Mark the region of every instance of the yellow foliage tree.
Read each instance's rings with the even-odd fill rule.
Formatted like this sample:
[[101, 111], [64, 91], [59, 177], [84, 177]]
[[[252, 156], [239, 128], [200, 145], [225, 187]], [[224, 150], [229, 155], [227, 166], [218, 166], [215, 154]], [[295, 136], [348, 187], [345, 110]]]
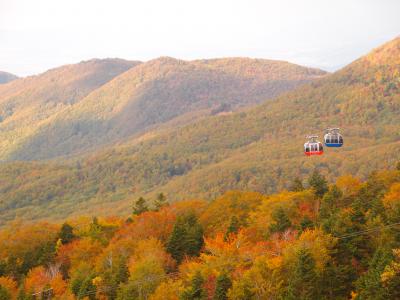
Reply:
[[184, 289], [182, 282], [183, 281], [170, 279], [166, 281], [161, 283], [157, 288], [154, 293], [150, 296], [149, 300], [177, 300], [181, 299], [179, 298]]
[[315, 261], [317, 271], [322, 272], [326, 264], [331, 258], [331, 252], [335, 245], [338, 240], [331, 236], [326, 234], [320, 229], [316, 229], [314, 230], [305, 230], [300, 236], [298, 240], [288, 247], [286, 247], [283, 253], [285, 263], [290, 265], [295, 261], [296, 255], [300, 249], [307, 249], [312, 255]]
[[345, 196], [352, 196], [356, 194], [359, 190], [361, 187], [361, 181], [357, 178], [354, 177], [350, 175], [344, 175], [340, 177], [339, 177], [336, 182], [337, 187], [342, 191]]
[[1, 286], [8, 290], [8, 292], [13, 296], [11, 297], [16, 297], [17, 293], [17, 284], [13, 279], [9, 277], [3, 277], [5, 276], [1, 277], [0, 278], [0, 286]]

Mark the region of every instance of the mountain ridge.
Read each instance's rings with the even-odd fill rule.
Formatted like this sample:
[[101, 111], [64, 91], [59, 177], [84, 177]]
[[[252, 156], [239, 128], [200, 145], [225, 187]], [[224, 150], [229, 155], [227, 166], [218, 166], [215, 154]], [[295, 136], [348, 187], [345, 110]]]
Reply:
[[123, 60], [106, 59], [104, 60], [94, 60], [86, 61], [73, 65], [67, 65], [49, 70], [40, 75], [36, 75], [18, 79], [5, 85], [0, 85], [0, 157], [4, 156], [15, 147], [22, 143], [33, 132], [55, 114], [67, 107], [79, 101], [83, 98], [91, 91], [99, 87], [117, 75], [129, 69], [139, 62], [131, 62]]
[[197, 117], [208, 114], [212, 111], [235, 110], [243, 106], [253, 105], [326, 74], [322, 71], [282, 62], [268, 60], [242, 59], [235, 58], [232, 66], [232, 59], [219, 59], [204, 61], [187, 61], [166, 57], [162, 57], [143, 63], [137, 64], [86, 95], [79, 102], [71, 104], [58, 112], [29, 135], [14, 152], [8, 154], [7, 159], [16, 160], [45, 159], [82, 152], [91, 148], [102, 147], [105, 143], [116, 142], [121, 139], [140, 133], [177, 118], [182, 118], [186, 113], [202, 112]]
[[[73, 158], [68, 161], [8, 163], [0, 167], [1, 214], [7, 221], [19, 216], [38, 218], [46, 218], [50, 210], [53, 218], [72, 214], [78, 207], [80, 211], [122, 212], [126, 210], [137, 197], [142, 196], [153, 199], [158, 192], [164, 192], [172, 202], [193, 197], [211, 199], [230, 189], [245, 189], [268, 193], [288, 187], [288, 178], [305, 177], [315, 168], [331, 180], [342, 174], [351, 174], [364, 178], [375, 168], [393, 165], [398, 159], [400, 148], [400, 82], [399, 77], [400, 67], [396, 62], [400, 54], [396, 49], [400, 39], [387, 43], [393, 51], [385, 51], [386, 44], [379, 48], [377, 53], [390, 53], [388, 58], [378, 58], [383, 63], [372, 66], [367, 62], [373, 58], [367, 55], [350, 64], [341, 70], [285, 93], [270, 101], [226, 115], [215, 115], [184, 126], [163, 131], [149, 133], [146, 139], [132, 138], [125, 143]], [[302, 151], [305, 135], [312, 133], [322, 133], [327, 126], [340, 126], [344, 135], [345, 143], [343, 149], [327, 149], [323, 157], [305, 157]], [[34, 179], [40, 173], [40, 179]]]
[[17, 77], [19, 76], [14, 75], [14, 74], [2, 71], [0, 71], [0, 84], [4, 84], [12, 81], [19, 78]]

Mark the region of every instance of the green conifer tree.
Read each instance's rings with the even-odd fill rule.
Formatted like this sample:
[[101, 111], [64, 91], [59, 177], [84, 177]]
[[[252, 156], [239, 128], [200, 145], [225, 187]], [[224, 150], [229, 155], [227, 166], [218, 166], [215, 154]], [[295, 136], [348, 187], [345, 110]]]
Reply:
[[314, 170], [314, 171], [310, 177], [309, 176], [308, 182], [310, 186], [318, 197], [322, 198], [324, 194], [328, 191], [328, 185], [326, 180], [324, 176], [323, 176], [316, 170]]
[[135, 202], [133, 206], [133, 212], [131, 212], [135, 215], [139, 215], [144, 212], [148, 211], [148, 207], [146, 202], [147, 202], [143, 197], [139, 197]]
[[300, 178], [296, 177], [293, 181], [291, 186], [290, 186], [289, 190], [293, 192], [299, 192], [304, 190], [304, 187], [302, 182]]
[[368, 271], [359, 278], [356, 283], [358, 299], [374, 299], [378, 300], [391, 299], [387, 292], [382, 284], [381, 275], [384, 270], [386, 265], [388, 265], [393, 258], [392, 254], [391, 249], [385, 248], [378, 248], [374, 254], [369, 266]]
[[185, 251], [188, 256], [198, 256], [204, 244], [204, 237], [203, 239], [204, 232], [202, 227], [200, 223], [198, 223], [197, 218], [194, 214], [189, 214], [185, 219], [186, 234], [185, 245]]
[[214, 295], [213, 300], [226, 300], [227, 298], [227, 293], [230, 288], [231, 288], [232, 284], [230, 277], [226, 273], [222, 273], [217, 277], [216, 282], [215, 292]]
[[10, 292], [6, 288], [1, 285], [0, 286], [0, 300], [8, 300], [12, 299]]
[[185, 254], [186, 232], [186, 230], [181, 220], [177, 220], [177, 221], [174, 225], [173, 230], [167, 244], [167, 252], [170, 253], [173, 258], [179, 263], [181, 262]]
[[307, 300], [320, 299], [318, 291], [318, 278], [315, 269], [315, 261], [310, 252], [305, 249], [301, 249], [297, 255], [297, 261], [291, 274], [289, 280], [285, 299]]
[[291, 227], [292, 224], [285, 211], [282, 207], [278, 207], [272, 214], [272, 218], [274, 222], [274, 223], [270, 225], [269, 229], [271, 233], [275, 233], [277, 232], [281, 233], [286, 231], [287, 229]]
[[156, 200], [154, 204], [155, 208], [156, 211], [160, 210], [163, 207], [168, 206], [168, 202], [166, 197], [163, 193], [159, 193], [157, 196]]
[[174, 225], [173, 230], [168, 241], [167, 246], [167, 250], [175, 260], [179, 263], [181, 262], [185, 255], [191, 256], [195, 256], [199, 255], [201, 249], [204, 243], [203, 234], [203, 229], [201, 225], [197, 222], [197, 218], [194, 214], [191, 214], [178, 218]]
[[24, 288], [22, 286], [18, 291], [17, 300], [27, 300], [27, 296]]
[[194, 276], [191, 283], [191, 286], [183, 292], [181, 296], [181, 300], [202, 300], [207, 299], [205, 290], [203, 289], [204, 280], [200, 272], [198, 271], [197, 271]]
[[59, 237], [61, 240], [62, 244], [66, 244], [71, 242], [75, 237], [74, 233], [73, 232], [73, 227], [67, 223], [64, 223], [61, 228], [59, 233]]
[[349, 283], [347, 281], [347, 276], [342, 275], [346, 275], [341, 268], [341, 266], [336, 265], [333, 259], [330, 259], [325, 266], [322, 274], [320, 283], [319, 283], [321, 294], [320, 293], [321, 299], [344, 299], [348, 298], [349, 293], [349, 289], [348, 287]]
[[319, 215], [321, 219], [325, 219], [330, 217], [336, 211], [339, 204], [339, 200], [342, 196], [343, 195], [339, 188], [335, 185], [332, 185], [327, 193], [325, 193], [321, 201], [320, 211]]
[[95, 290], [96, 292], [96, 287], [93, 283], [93, 280], [94, 276], [90, 276], [86, 278], [81, 282], [81, 283], [77, 297], [79, 299], [85, 299], [94, 300], [96, 299], [96, 295]]
[[239, 220], [236, 216], [232, 216], [230, 222], [230, 223], [224, 236], [225, 240], [232, 234], [236, 234], [239, 230], [240, 228], [240, 224]]
[[126, 263], [126, 259], [123, 257], [117, 257], [113, 262], [109, 269], [103, 275], [106, 285], [110, 287], [110, 288], [106, 290], [105, 294], [106, 294], [109, 300], [113, 300], [117, 298], [118, 286], [122, 283], [127, 283], [129, 276], [129, 271]]
[[307, 216], [306, 216], [301, 220], [300, 225], [300, 233], [306, 230], [306, 229], [310, 229], [314, 227], [314, 224], [312, 220]]

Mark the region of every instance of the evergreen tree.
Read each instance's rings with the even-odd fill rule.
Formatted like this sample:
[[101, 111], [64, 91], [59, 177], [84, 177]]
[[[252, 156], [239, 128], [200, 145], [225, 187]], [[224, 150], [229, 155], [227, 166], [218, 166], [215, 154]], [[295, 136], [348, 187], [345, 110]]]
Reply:
[[70, 283], [70, 288], [72, 293], [76, 296], [78, 296], [79, 292], [83, 279], [80, 275], [79, 277], [77, 277], [71, 278]]
[[59, 233], [59, 237], [61, 240], [62, 244], [66, 244], [71, 242], [75, 237], [74, 233], [73, 232], [73, 227], [67, 223], [64, 223], [61, 228]]
[[12, 299], [10, 292], [6, 288], [1, 285], [0, 286], [0, 300], [8, 300]]
[[344, 276], [343, 271], [340, 266], [338, 266], [334, 263], [333, 259], [330, 259], [325, 266], [322, 275], [320, 283], [321, 299], [347, 299], [349, 294], [348, 282], [346, 282], [348, 276]]
[[387, 265], [386, 266], [381, 276], [382, 283], [386, 291], [388, 296], [392, 299], [400, 299], [400, 288], [399, 290], [400, 284], [400, 249], [393, 249], [393, 253], [394, 259]]
[[[95, 278], [95, 274], [89, 264], [84, 264], [84, 263], [79, 266], [77, 270], [75, 270], [70, 279], [70, 286], [71, 292], [75, 295], [77, 299], [82, 299], [88, 297], [90, 300], [95, 299], [95, 293], [93, 293], [95, 287], [93, 284], [93, 278]], [[92, 294], [87, 295], [89, 291]]]
[[226, 300], [227, 298], [227, 291], [231, 288], [232, 284], [230, 277], [226, 273], [222, 273], [217, 277], [216, 282], [215, 292], [214, 295], [213, 300]]
[[201, 225], [197, 222], [197, 218], [194, 214], [190, 214], [183, 217], [179, 217], [174, 225], [173, 230], [167, 244], [167, 250], [175, 260], [179, 263], [181, 262], [185, 255], [192, 256], [198, 256], [202, 247], [204, 243], [203, 234], [203, 229]]
[[301, 220], [300, 225], [300, 233], [306, 230], [306, 229], [310, 229], [314, 227], [314, 224], [312, 220], [307, 216], [306, 216]]
[[135, 215], [139, 215], [144, 212], [148, 211], [148, 207], [146, 201], [143, 197], [140, 197], [140, 198], [136, 200], [133, 206], [133, 214]]
[[183, 292], [181, 296], [181, 300], [202, 300], [207, 299], [205, 290], [203, 289], [204, 280], [200, 272], [198, 271], [197, 271], [194, 276], [191, 283], [191, 286]]
[[125, 282], [128, 280], [129, 276], [129, 270], [126, 261], [126, 259], [121, 257], [118, 261], [117, 264], [117, 269], [115, 273], [115, 276], [116, 280], [118, 283]]
[[292, 224], [285, 211], [281, 206], [272, 213], [272, 218], [274, 222], [274, 223], [270, 225], [269, 229], [271, 233], [275, 233], [277, 232], [281, 233], [285, 231], [289, 228], [290, 228]]
[[390, 249], [382, 248], [378, 248], [375, 253], [369, 267], [367, 272], [362, 275], [357, 281], [356, 283], [358, 298], [356, 299], [374, 299], [379, 300], [390, 299], [390, 298], [382, 284], [381, 275], [384, 270], [386, 265], [388, 265], [393, 258], [392, 253]]
[[160, 210], [163, 207], [168, 205], [168, 202], [166, 197], [163, 193], [159, 193], [155, 202], [155, 208], [156, 210]]
[[298, 178], [298, 177], [294, 179], [291, 186], [290, 186], [289, 190], [293, 192], [299, 192], [304, 190], [304, 187], [300, 178]]
[[126, 263], [126, 259], [122, 257], [120, 257], [115, 260], [113, 266], [104, 273], [104, 280], [106, 283], [106, 285], [110, 287], [105, 293], [107, 296], [109, 300], [113, 300], [117, 298], [118, 287], [121, 283], [125, 283], [128, 281], [129, 275], [129, 271]]
[[332, 185], [328, 192], [324, 195], [321, 201], [320, 211], [319, 215], [321, 219], [329, 218], [337, 209], [339, 200], [342, 196], [343, 195], [339, 188], [335, 185]]
[[194, 214], [189, 214], [186, 218], [185, 224], [186, 230], [186, 240], [185, 242], [186, 254], [190, 256], [198, 256], [200, 253], [200, 251], [204, 244], [203, 234], [204, 234], [202, 226], [198, 223], [197, 218]]
[[324, 176], [323, 176], [316, 170], [314, 170], [314, 171], [310, 177], [309, 176], [308, 182], [310, 186], [314, 191], [317, 196], [321, 198], [328, 190], [328, 185], [326, 180]]
[[315, 271], [315, 261], [310, 252], [305, 249], [301, 249], [297, 255], [297, 261], [293, 271], [290, 276], [287, 289], [287, 293], [285, 299], [308, 300], [315, 299], [319, 299], [318, 286], [318, 279], [317, 275]]
[[106, 243], [106, 241], [103, 230], [104, 229], [102, 225], [99, 222], [97, 216], [93, 217], [93, 218], [89, 228], [88, 235], [90, 237], [94, 240], [97, 240], [103, 243]]
[[96, 299], [96, 295], [95, 290], [96, 292], [96, 286], [93, 284], [93, 280], [94, 276], [89, 276], [82, 281], [77, 297], [79, 299], [85, 299], [94, 300]]
[[17, 299], [18, 300], [26, 300], [27, 298], [25, 291], [26, 290], [22, 287], [21, 287], [18, 292]]
[[167, 244], [167, 252], [170, 253], [173, 258], [179, 263], [181, 262], [185, 254], [186, 232], [186, 230], [182, 223], [182, 221], [178, 220], [174, 225], [173, 230]]
[[239, 231], [240, 227], [239, 219], [235, 216], [232, 216], [230, 222], [230, 223], [225, 234], [225, 241], [228, 238], [230, 234], [235, 234]]
[[0, 259], [0, 277], [5, 275], [7, 267], [7, 263], [5, 261], [1, 261]]
[[26, 293], [24, 288], [22, 287], [21, 287], [18, 292], [17, 299], [18, 300], [34, 300], [33, 292], [29, 293]]

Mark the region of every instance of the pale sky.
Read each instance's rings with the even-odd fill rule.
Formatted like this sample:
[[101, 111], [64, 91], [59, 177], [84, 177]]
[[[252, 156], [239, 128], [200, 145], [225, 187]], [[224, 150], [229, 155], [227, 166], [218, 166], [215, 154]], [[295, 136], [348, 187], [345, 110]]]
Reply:
[[345, 65], [374, 48], [400, 34], [400, 0], [394, 0], [196, 0], [41, 0], [0, 0], [0, 70], [23, 76], [40, 73], [50, 68], [93, 58], [115, 57], [144, 61], [161, 56], [170, 56], [183, 59], [190, 59], [241, 56], [283, 60], [333, 71]]

